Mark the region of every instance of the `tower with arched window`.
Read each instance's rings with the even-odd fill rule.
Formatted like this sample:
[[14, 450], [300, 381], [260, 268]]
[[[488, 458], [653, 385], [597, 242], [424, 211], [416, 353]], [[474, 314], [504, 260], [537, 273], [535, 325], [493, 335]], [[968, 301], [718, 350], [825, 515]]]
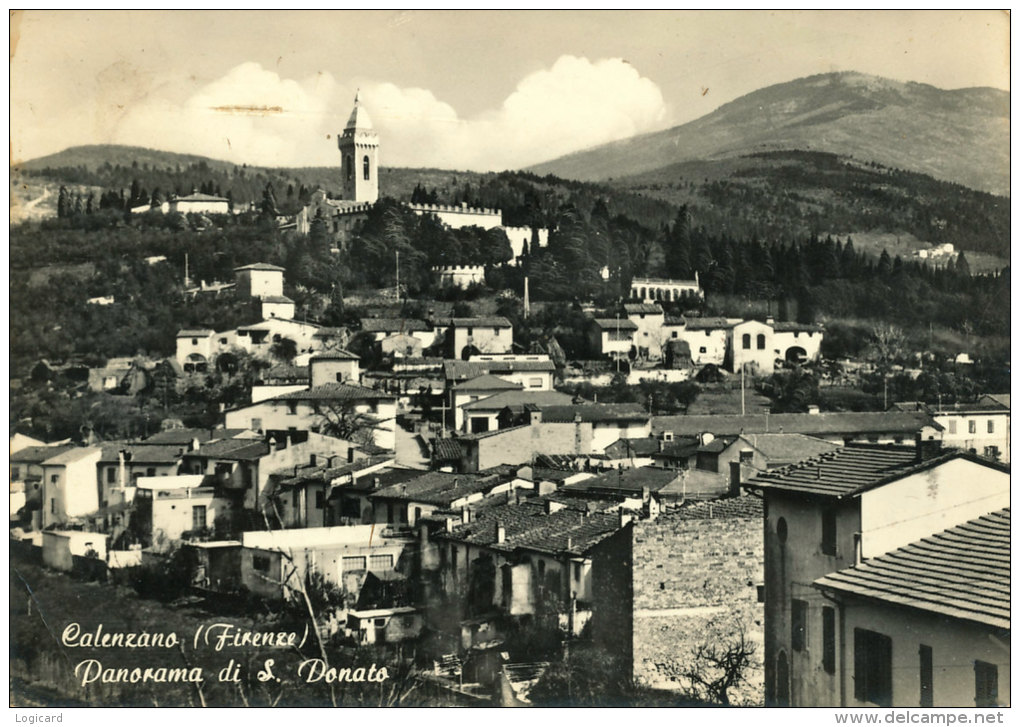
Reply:
[[373, 203], [378, 200], [378, 160], [379, 138], [365, 109], [361, 105], [357, 94], [353, 109], [343, 132], [338, 139], [338, 145], [341, 155], [341, 170], [343, 198], [350, 201]]

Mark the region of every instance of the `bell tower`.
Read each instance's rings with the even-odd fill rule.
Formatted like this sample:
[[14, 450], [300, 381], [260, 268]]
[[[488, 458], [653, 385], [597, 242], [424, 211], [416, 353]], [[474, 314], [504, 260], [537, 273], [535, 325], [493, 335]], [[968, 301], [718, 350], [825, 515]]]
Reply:
[[343, 199], [357, 202], [372, 203], [378, 201], [378, 158], [379, 140], [366, 110], [360, 105], [359, 94], [355, 96], [354, 106], [344, 131], [338, 139], [338, 146], [341, 153], [341, 170]]

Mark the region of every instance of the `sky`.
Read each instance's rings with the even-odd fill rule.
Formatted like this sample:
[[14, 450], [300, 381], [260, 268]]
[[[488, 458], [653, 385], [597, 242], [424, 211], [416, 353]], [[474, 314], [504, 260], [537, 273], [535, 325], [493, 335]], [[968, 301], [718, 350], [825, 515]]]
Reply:
[[11, 160], [24, 161], [82, 144], [129, 144], [263, 166], [333, 166], [340, 163], [336, 145], [357, 91], [381, 138], [380, 163], [385, 166], [432, 167], [485, 171], [520, 168], [589, 147], [686, 123], [758, 88], [819, 73], [853, 71], [950, 88], [986, 86], [1009, 90], [1009, 18], [999, 11], [26, 11], [14, 13], [11, 24]]

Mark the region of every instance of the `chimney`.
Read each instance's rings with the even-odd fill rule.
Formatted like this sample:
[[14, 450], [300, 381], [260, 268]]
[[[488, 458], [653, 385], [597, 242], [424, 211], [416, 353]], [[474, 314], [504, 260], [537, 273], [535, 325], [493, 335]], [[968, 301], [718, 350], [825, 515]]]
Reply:
[[573, 546], [572, 537], [568, 535], [567, 537], [566, 546], [566, 550], [571, 550]]
[[506, 537], [506, 533], [505, 528], [501, 523], [497, 522], [496, 525], [496, 543], [501, 544], [505, 542]]
[[199, 449], [200, 444], [198, 438], [192, 438], [191, 443], [190, 441], [188, 451], [195, 451]]
[[739, 462], [735, 461], [730, 463], [730, 472], [729, 495], [734, 497], [739, 496], [741, 487], [741, 466]]
[[923, 439], [920, 433], [915, 437], [915, 461], [919, 464], [939, 456], [942, 452], [942, 441], [933, 438], [927, 439]]
[[470, 511], [466, 506], [462, 506], [461, 511], [461, 524], [469, 524], [471, 521], [471, 515]]

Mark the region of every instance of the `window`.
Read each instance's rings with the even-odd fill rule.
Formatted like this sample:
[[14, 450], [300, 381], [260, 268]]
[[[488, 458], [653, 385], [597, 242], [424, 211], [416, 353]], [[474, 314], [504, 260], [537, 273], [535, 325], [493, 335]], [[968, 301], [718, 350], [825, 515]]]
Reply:
[[920, 707], [933, 707], [933, 668], [932, 647], [922, 644], [919, 648], [920, 688]]
[[673, 331], [671, 334], [671, 337], [675, 339], [678, 338], [678, 333], [677, 331]]
[[791, 604], [791, 648], [795, 651], [803, 651], [806, 645], [806, 621], [808, 609], [808, 605], [806, 601], [794, 599]]
[[574, 577], [574, 581], [581, 581], [581, 563], [574, 563], [573, 565]]
[[822, 637], [823, 641], [822, 656], [823, 669], [826, 673], [835, 674], [835, 609], [828, 606], [822, 606]]
[[976, 424], [976, 420], [968, 420], [968, 432], [971, 434], [975, 434], [977, 429]]
[[11, 478], [16, 481], [20, 479], [20, 468], [16, 466], [11, 466]]
[[766, 346], [766, 336], [763, 334], [757, 334], [757, 349], [764, 350]]
[[542, 387], [543, 382], [542, 378], [538, 377], [532, 377], [528, 379], [528, 384], [529, 388], [535, 388], [537, 389]]
[[321, 490], [315, 492], [315, 507], [318, 509], [323, 509], [325, 505], [325, 493]]
[[251, 418], [251, 430], [261, 430], [262, 426], [261, 418]]
[[992, 419], [988, 419], [990, 420], [987, 420], [987, 433], [991, 434], [995, 432], [994, 422]]
[[742, 337], [742, 349], [751, 349], [751, 335], [746, 333]]
[[457, 565], [457, 549], [455, 545], [451, 545], [450, 560], [451, 558], [451, 568], [456, 571]]
[[366, 556], [344, 556], [342, 559], [342, 572], [355, 571], [361, 571], [366, 569]]
[[366, 181], [370, 180], [370, 159], [368, 155], [363, 156], [363, 177]]
[[776, 525], [776, 532], [780, 543], [785, 545], [788, 533], [785, 518], [780, 517]]
[[393, 567], [393, 558], [392, 554], [385, 554], [381, 555], [371, 555], [369, 559], [369, 569], [373, 571], [382, 571], [391, 570]]
[[55, 514], [55, 498], [51, 498], [50, 503], [50, 508], [51, 514]]
[[949, 434], [957, 434], [957, 424], [956, 420], [951, 420], [948, 422], [949, 428]]
[[394, 508], [392, 503], [387, 503], [387, 523], [391, 525], [394, 521]]
[[191, 341], [192, 345], [197, 345], [198, 343], [198, 339], [193, 337]]
[[268, 557], [255, 555], [252, 560], [253, 569], [264, 573], [269, 571], [270, 567], [270, 561]]
[[192, 530], [204, 530], [206, 527], [206, 506], [202, 505], [197, 505], [193, 507], [192, 514]]
[[512, 569], [508, 566], [504, 566], [501, 573], [502, 583], [502, 602], [504, 606], [509, 606], [512, 600]]
[[386, 618], [374, 618], [373, 623], [375, 628], [384, 628], [386, 625]]
[[473, 327], [468, 327], [467, 330], [467, 335], [469, 336], [473, 336]]
[[117, 472], [116, 468], [111, 467], [107, 469], [107, 484], [114, 484], [116, 481], [116, 476]]
[[544, 578], [545, 572], [545, 560], [539, 559], [537, 564], [538, 572], [538, 576], [540, 580]]
[[998, 705], [998, 670], [996, 665], [980, 661], [975, 661], [975, 707], [989, 707]]
[[885, 635], [865, 629], [854, 628], [854, 696], [858, 701], [871, 703], [880, 706], [888, 707], [892, 705], [891, 639]]
[[985, 446], [984, 449], [984, 456], [989, 459], [998, 460], [1000, 454], [998, 446]]
[[55, 485], [58, 483], [59, 479], [59, 475], [55, 474], [52, 474], [50, 478], [50, 483], [51, 485]]
[[753, 460], [753, 450], [741, 450], [739, 454], [739, 460], [740, 464], [750, 464]]
[[149, 477], [154, 477], [156, 473], [156, 472], [155, 468], [147, 468], [146, 471], [146, 476]]
[[222, 336], [219, 340], [220, 344], [225, 345], [227, 344], [227, 338], [223, 337]]
[[836, 540], [837, 536], [836, 513], [834, 509], [827, 509], [822, 512], [822, 543], [821, 548], [823, 554], [835, 556], [837, 552]]
[[344, 378], [344, 372], [338, 372], [335, 374], [336, 382], [341, 383], [343, 382]]
[[346, 177], [349, 181], [353, 179], [353, 159], [349, 154], [345, 158], [344, 165], [346, 169]]

